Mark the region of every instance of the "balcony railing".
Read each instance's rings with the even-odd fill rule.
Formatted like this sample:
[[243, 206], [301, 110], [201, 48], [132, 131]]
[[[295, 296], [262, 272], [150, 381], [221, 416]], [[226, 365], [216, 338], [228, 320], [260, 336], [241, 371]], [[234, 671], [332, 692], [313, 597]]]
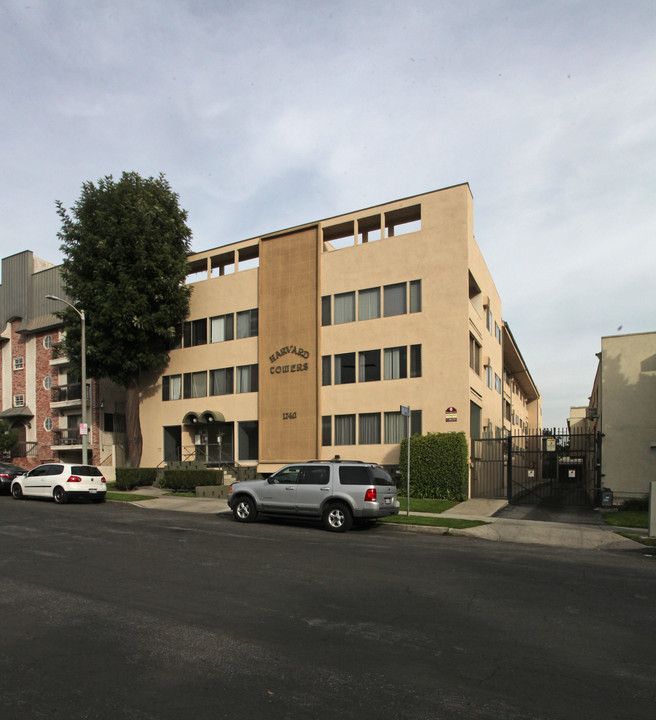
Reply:
[[38, 453], [37, 446], [37, 442], [18, 442], [8, 453], [11, 458], [27, 458], [36, 457]]
[[53, 446], [71, 446], [82, 445], [82, 437], [77, 429], [53, 429]]
[[51, 403], [81, 400], [82, 390], [82, 386], [80, 382], [75, 384], [67, 385], [53, 387], [51, 393]]

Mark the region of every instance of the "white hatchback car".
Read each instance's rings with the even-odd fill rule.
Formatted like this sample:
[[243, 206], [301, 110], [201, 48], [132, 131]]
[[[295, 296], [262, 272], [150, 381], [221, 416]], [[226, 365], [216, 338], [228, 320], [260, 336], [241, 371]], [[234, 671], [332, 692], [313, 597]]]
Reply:
[[37, 497], [54, 498], [55, 502], [61, 504], [65, 503], [72, 498], [86, 497], [97, 503], [105, 502], [106, 494], [106, 481], [99, 469], [95, 466], [60, 463], [49, 463], [35, 467], [26, 474], [15, 478], [11, 485], [11, 492], [14, 498], [19, 499], [26, 497]]

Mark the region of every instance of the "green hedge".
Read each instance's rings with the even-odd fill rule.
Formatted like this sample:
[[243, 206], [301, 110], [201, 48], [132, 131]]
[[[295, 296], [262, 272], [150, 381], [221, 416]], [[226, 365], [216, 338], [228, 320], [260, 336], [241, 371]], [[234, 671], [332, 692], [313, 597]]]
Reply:
[[[464, 432], [452, 433], [428, 433], [424, 435], [413, 435], [410, 440], [410, 493], [412, 498], [433, 498], [460, 501], [466, 498], [467, 492], [469, 465], [468, 458], [468, 443]], [[402, 439], [399, 461], [399, 468], [401, 475], [400, 493], [405, 495], [407, 484], [407, 438]]]
[[180, 490], [185, 491], [194, 491], [197, 486], [204, 486], [219, 485], [223, 484], [223, 471], [220, 469], [168, 469], [164, 471], [160, 484], [161, 487], [176, 491]]
[[144, 468], [118, 467], [116, 470], [116, 487], [120, 490], [131, 490], [139, 486], [152, 486], [156, 479], [156, 468]]

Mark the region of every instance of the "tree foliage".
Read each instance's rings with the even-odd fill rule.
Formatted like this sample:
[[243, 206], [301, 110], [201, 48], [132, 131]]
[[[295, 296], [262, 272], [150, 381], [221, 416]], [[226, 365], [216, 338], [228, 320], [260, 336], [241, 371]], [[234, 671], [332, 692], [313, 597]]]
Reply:
[[16, 430], [11, 429], [9, 421], [0, 418], [0, 456], [10, 452], [18, 444], [18, 434]]
[[[177, 331], [188, 312], [190, 289], [184, 283], [187, 272], [187, 255], [190, 248], [191, 232], [186, 223], [187, 215], [164, 176], [144, 178], [133, 172], [125, 172], [117, 182], [109, 175], [94, 183], [84, 182], [80, 197], [69, 213], [58, 200], [57, 209], [62, 225], [58, 235], [64, 255], [62, 274], [67, 294], [86, 315], [86, 342], [87, 376], [94, 378], [108, 378], [127, 389], [126, 410], [129, 463], [138, 464], [141, 452], [141, 436], [138, 419], [137, 384], [141, 373], [162, 368], [168, 360], [168, 352]], [[80, 367], [80, 318], [70, 307], [62, 312], [66, 328], [64, 351]], [[136, 428], [130, 416], [136, 399]]]

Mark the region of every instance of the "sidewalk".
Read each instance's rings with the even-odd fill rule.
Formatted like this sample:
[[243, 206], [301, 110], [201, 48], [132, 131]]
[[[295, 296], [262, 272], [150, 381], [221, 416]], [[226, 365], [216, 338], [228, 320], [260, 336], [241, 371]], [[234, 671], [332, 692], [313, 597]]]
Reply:
[[[488, 524], [466, 529], [445, 528], [397, 524], [387, 526], [396, 530], [468, 536], [493, 541], [533, 544], [576, 549], [635, 551], [641, 549], [641, 545], [617, 534], [618, 528], [605, 525], [582, 525], [567, 523], [498, 518], [493, 515], [508, 504], [503, 500], [472, 499], [464, 502], [436, 516], [482, 521]], [[151, 496], [152, 499], [136, 501], [131, 504], [141, 508], [207, 514], [220, 514], [230, 512], [226, 499], [177, 497], [157, 487], [139, 487], [134, 494]], [[411, 515], [427, 515], [412, 512]]]

